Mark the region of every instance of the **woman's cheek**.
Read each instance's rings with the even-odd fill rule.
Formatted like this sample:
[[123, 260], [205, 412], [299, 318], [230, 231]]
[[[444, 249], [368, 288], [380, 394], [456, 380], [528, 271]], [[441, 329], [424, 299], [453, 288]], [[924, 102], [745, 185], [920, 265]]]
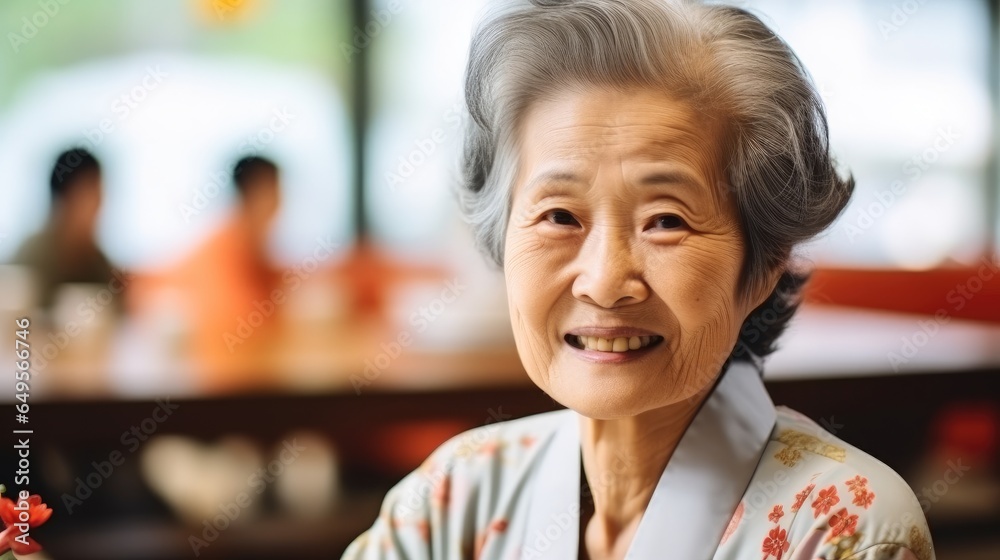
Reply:
[[555, 299], [561, 291], [566, 289], [567, 273], [572, 263], [575, 253], [571, 243], [549, 239], [531, 232], [508, 236], [504, 270], [505, 278], [509, 285], [513, 283], [540, 298], [549, 297], [555, 304]]
[[700, 310], [710, 310], [720, 308], [732, 309], [736, 304], [736, 286], [742, 261], [741, 247], [730, 244], [719, 243], [708, 246], [692, 248], [678, 264], [679, 288], [684, 291], [684, 301], [693, 303]]
[[737, 305], [735, 288], [739, 272], [740, 256], [722, 245], [713, 248], [688, 252], [674, 267], [670, 282], [664, 282], [661, 287], [664, 297], [677, 319], [681, 330], [681, 345], [679, 356], [688, 367], [698, 367], [703, 363], [714, 376], [716, 361], [721, 368], [722, 361], [735, 343], [740, 324], [736, 320]]
[[557, 298], [558, 285], [553, 281], [555, 269], [552, 256], [528, 239], [513, 236], [508, 239], [508, 253], [509, 259], [505, 261], [504, 270], [513, 327], [526, 333], [539, 333], [545, 330], [545, 320]]

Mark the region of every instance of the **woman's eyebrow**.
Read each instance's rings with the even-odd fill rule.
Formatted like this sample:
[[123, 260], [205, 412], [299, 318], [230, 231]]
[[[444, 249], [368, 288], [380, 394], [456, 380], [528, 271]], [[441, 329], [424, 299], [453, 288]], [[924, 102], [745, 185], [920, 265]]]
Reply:
[[534, 190], [543, 185], [557, 183], [565, 184], [572, 183], [578, 184], [585, 182], [579, 175], [570, 171], [562, 170], [547, 170], [533, 178], [527, 185], [526, 191]]
[[693, 175], [689, 173], [679, 170], [665, 170], [650, 173], [645, 175], [640, 179], [639, 184], [646, 186], [675, 185], [695, 191], [702, 191], [707, 187]]

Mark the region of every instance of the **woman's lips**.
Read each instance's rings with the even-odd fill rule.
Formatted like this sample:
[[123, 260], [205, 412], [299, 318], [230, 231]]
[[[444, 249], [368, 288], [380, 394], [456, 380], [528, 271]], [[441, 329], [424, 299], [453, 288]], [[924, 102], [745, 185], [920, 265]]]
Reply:
[[[567, 333], [564, 337], [566, 343], [588, 361], [607, 362], [621, 362], [641, 357], [664, 341], [662, 336], [642, 331], [631, 329], [592, 329], [586, 330], [581, 329]], [[608, 336], [591, 335], [582, 333], [595, 331], [612, 335]]]
[[577, 335], [566, 335], [566, 340], [575, 347], [582, 349], [605, 352], [624, 352], [638, 350], [657, 343], [662, 340], [662, 337], [655, 335], [608, 337]]

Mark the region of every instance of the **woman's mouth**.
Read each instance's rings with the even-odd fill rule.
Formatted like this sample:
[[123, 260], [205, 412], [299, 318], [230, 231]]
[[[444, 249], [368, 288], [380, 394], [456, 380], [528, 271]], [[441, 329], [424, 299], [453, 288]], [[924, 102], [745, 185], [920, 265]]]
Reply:
[[647, 336], [638, 336], [607, 338], [604, 337], [566, 334], [564, 338], [568, 344], [578, 349], [610, 353], [623, 353], [631, 351], [642, 350], [663, 342], [663, 337], [655, 335]]

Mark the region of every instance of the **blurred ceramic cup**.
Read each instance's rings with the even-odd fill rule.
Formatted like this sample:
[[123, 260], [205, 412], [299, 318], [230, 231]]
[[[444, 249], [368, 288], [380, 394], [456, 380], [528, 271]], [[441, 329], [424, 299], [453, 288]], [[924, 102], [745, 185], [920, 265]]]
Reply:
[[273, 303], [277, 306], [284, 306], [281, 315], [295, 325], [326, 325], [343, 320], [348, 316], [348, 302], [344, 295], [345, 290], [324, 275], [317, 274], [300, 281], [294, 281], [297, 277], [292, 276], [293, 282], [284, 284], [272, 292], [272, 301], [277, 294], [279, 300]]
[[30, 268], [18, 265], [0, 264], [0, 313], [23, 316], [36, 309], [39, 303], [34, 273]]
[[191, 341], [193, 323], [192, 302], [182, 291], [171, 288], [164, 288], [153, 293], [142, 317], [141, 330], [150, 336], [158, 347], [158, 353], [167, 359], [174, 360], [187, 355]]
[[[267, 466], [268, 471], [275, 476], [275, 495], [284, 510], [299, 518], [321, 518], [330, 514], [336, 507], [340, 499], [339, 464], [335, 449], [327, 439], [319, 435], [306, 432], [292, 433], [275, 448], [273, 459]], [[283, 472], [277, 473], [278, 468]]]
[[410, 282], [394, 290], [392, 294], [390, 315], [395, 329], [409, 333], [413, 348], [430, 351], [447, 351], [508, 346], [513, 343], [506, 304], [506, 292], [502, 284], [502, 277], [490, 272], [468, 267], [461, 272], [437, 281]]
[[[178, 517], [192, 525], [239, 523], [253, 517], [262, 505], [259, 496], [265, 488], [259, 472], [261, 465], [261, 454], [253, 442], [239, 437], [226, 438], [213, 445], [207, 445], [182, 436], [159, 436], [151, 440], [143, 447], [141, 461], [143, 475], [148, 485], [168, 504]], [[220, 514], [226, 518], [223, 522], [215, 523]]]
[[72, 339], [73, 344], [58, 344], [63, 351], [72, 354], [96, 350], [96, 344], [109, 336], [115, 322], [116, 308], [120, 294], [116, 294], [105, 284], [69, 283], [59, 286], [55, 294], [50, 314], [52, 335], [59, 339], [65, 338]]

